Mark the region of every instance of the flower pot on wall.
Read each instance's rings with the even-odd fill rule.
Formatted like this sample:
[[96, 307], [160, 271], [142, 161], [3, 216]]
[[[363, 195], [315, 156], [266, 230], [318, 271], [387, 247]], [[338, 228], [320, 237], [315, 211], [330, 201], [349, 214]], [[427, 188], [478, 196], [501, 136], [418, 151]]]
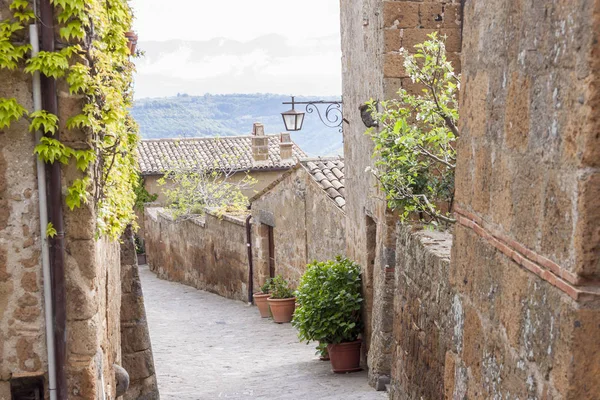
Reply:
[[253, 294], [254, 301], [259, 311], [261, 317], [263, 318], [267, 318], [271, 316], [269, 306], [267, 300], [271, 295], [267, 293], [267, 294], [260, 292]]
[[328, 344], [328, 351], [333, 372], [338, 373], [355, 372], [361, 370], [360, 365], [360, 361], [361, 339], [351, 342], [344, 342], [337, 344]]
[[131, 31], [125, 33], [125, 35], [128, 40], [128, 48], [130, 52], [131, 55], [134, 55], [137, 46], [138, 36], [135, 32]]
[[278, 299], [268, 298], [268, 303], [270, 307], [274, 322], [279, 323], [287, 323], [291, 322], [295, 308], [295, 303], [296, 299], [295, 298], [290, 298]]

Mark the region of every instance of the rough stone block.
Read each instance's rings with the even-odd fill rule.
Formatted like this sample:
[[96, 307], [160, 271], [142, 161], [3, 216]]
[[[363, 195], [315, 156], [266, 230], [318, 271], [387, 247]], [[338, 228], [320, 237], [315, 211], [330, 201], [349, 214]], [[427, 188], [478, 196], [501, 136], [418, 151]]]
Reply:
[[384, 55], [384, 67], [383, 69], [385, 78], [400, 78], [408, 76], [403, 64], [404, 62], [404, 58], [401, 54], [397, 53], [389, 53]]
[[0, 400], [10, 400], [12, 399], [11, 392], [10, 382], [6, 381], [0, 381]]
[[530, 84], [529, 79], [520, 77], [517, 73], [513, 73], [510, 80], [507, 96], [506, 110], [504, 120], [505, 143], [510, 149], [522, 152], [527, 150], [530, 127], [530, 121], [529, 106], [531, 101], [530, 96]]
[[99, 342], [99, 335], [102, 333], [94, 317], [89, 319], [78, 321], [69, 321], [68, 338], [67, 336], [68, 346], [68, 351], [72, 354], [87, 356], [92, 357], [98, 352], [97, 345]]
[[574, 245], [577, 269], [574, 271], [580, 275], [598, 279], [600, 276], [600, 172], [583, 173], [577, 181], [577, 188], [579, 195], [577, 206], [578, 211], [576, 233], [574, 240]]
[[137, 352], [150, 349], [151, 344], [147, 324], [145, 319], [138, 323], [122, 324], [122, 351], [124, 354]]
[[384, 29], [384, 50], [386, 53], [391, 52], [398, 52], [402, 46], [402, 39], [401, 34], [402, 30], [393, 28], [395, 29]]
[[400, 78], [384, 78], [384, 86], [385, 100], [393, 99], [397, 99], [398, 97], [397, 91], [401, 88], [402, 83], [402, 79]]
[[438, 32], [438, 38], [446, 37], [445, 42], [446, 50], [449, 52], [460, 52], [462, 43], [461, 38], [461, 32], [459, 28], [447, 29], [449, 28], [437, 29], [412, 28], [410, 29], [403, 29], [403, 35], [402, 46], [410, 52], [416, 52], [415, 45], [422, 43], [427, 40], [429, 40], [428, 35], [434, 32]]
[[419, 13], [420, 11], [420, 27], [425, 28], [439, 29], [443, 25], [444, 19], [444, 5], [440, 3], [434, 2], [428, 2], [426, 3], [421, 3]]
[[155, 374], [152, 354], [149, 350], [145, 350], [131, 354], [124, 354], [122, 363], [124, 368], [128, 371], [131, 381], [132, 382], [149, 377]]
[[394, 27], [397, 28], [414, 28], [419, 26], [419, 4], [411, 1], [384, 1], [383, 8], [383, 14], [384, 28]]
[[461, 4], [444, 4], [444, 12], [442, 26], [446, 28], [454, 28], [462, 26], [461, 15]]

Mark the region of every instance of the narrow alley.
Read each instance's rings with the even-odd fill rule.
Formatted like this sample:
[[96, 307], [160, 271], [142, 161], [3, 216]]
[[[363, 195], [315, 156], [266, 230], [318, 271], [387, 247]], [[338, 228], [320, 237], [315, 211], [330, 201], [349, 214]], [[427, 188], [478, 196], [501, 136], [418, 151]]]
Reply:
[[342, 375], [333, 374], [330, 369], [330, 363], [321, 361], [314, 354], [314, 346], [299, 343], [294, 328], [289, 324], [278, 325], [267, 319], [261, 319], [256, 308], [181, 284], [158, 279], [146, 266], [141, 266], [140, 271], [160, 393], [163, 400], [176, 399], [180, 400], [228, 398], [235, 399], [386, 399], [387, 395], [368, 386], [366, 372]]

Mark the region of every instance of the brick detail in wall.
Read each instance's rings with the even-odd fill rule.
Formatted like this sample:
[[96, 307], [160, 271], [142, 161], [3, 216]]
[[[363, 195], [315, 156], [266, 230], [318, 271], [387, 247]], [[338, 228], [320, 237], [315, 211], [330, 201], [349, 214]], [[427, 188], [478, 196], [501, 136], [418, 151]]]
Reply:
[[600, 285], [596, 282], [590, 282], [579, 276], [567, 270], [545, 257], [529, 249], [487, 224], [482, 218], [458, 207], [454, 207], [457, 215], [457, 223], [471, 229], [498, 250], [522, 267], [533, 273], [565, 293], [575, 300], [584, 303], [595, 301], [600, 301]]

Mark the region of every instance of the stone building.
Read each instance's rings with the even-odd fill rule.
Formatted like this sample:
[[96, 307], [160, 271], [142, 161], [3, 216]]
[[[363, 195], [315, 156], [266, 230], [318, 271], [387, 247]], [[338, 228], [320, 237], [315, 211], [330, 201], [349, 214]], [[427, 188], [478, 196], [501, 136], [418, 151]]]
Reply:
[[157, 203], [164, 206], [166, 200], [163, 189], [170, 187], [168, 181], [163, 188], [158, 183], [164, 172], [182, 164], [193, 169], [210, 171], [218, 170], [224, 175], [230, 175], [229, 182], [237, 182], [245, 178], [247, 174], [257, 181], [253, 186], [242, 190], [243, 194], [249, 197], [262, 190], [297, 164], [300, 158], [306, 157], [305, 153], [292, 141], [289, 135], [265, 135], [263, 125], [256, 123], [253, 128], [253, 134], [248, 136], [209, 137], [199, 138], [171, 139], [150, 139], [141, 141], [138, 151], [138, 156], [141, 174], [144, 179], [145, 188], [151, 193], [158, 195]]
[[[50, 200], [51, 208], [64, 207], [64, 276], [57, 272], [52, 278], [43, 268], [43, 243], [48, 242], [56, 248], [63, 233], [59, 231], [56, 239], [47, 239], [45, 226], [41, 227], [40, 187], [46, 187], [45, 179], [38, 180], [45, 167], [36, 170], [36, 136], [29, 131], [29, 121], [23, 118], [0, 130], [0, 399], [25, 398], [47, 398], [49, 387], [49, 351], [56, 356], [59, 385], [61, 375], [65, 377], [59, 397], [73, 399], [115, 398], [117, 388], [116, 373], [123, 361], [120, 345], [138, 338], [121, 339], [121, 266], [119, 242], [96, 238], [96, 211], [90, 203], [71, 211], [64, 206], [65, 184], [83, 176], [74, 165], [59, 167], [63, 187], [58, 188], [58, 202]], [[77, 129], [67, 129], [64, 124], [68, 117], [81, 111], [81, 97], [69, 94], [69, 86], [60, 78], [56, 83], [58, 110], [60, 140], [69, 147], [80, 148], [89, 139], [86, 133]], [[0, 72], [0, 98], [14, 98], [30, 112], [34, 109], [32, 75], [22, 73], [22, 67], [13, 71], [3, 68]], [[53, 315], [46, 314], [47, 306], [56, 301], [44, 301], [45, 283], [63, 281], [64, 286], [45, 299], [55, 299], [64, 295], [64, 303], [57, 299]], [[10, 2], [0, 2], [0, 20], [7, 20], [11, 14], [9, 10]], [[47, 339], [54, 334], [56, 346], [47, 346]], [[158, 398], [158, 394], [149, 395], [145, 398]], [[21, 39], [30, 40], [24, 33]], [[64, 325], [59, 323], [64, 315]]]
[[[246, 301], [256, 292], [269, 276], [280, 274], [296, 286], [308, 263], [314, 260], [323, 261], [345, 253], [345, 213], [344, 163], [340, 158], [321, 158], [303, 160], [251, 199], [251, 215], [218, 215], [208, 208], [204, 215], [193, 218], [174, 220], [166, 209], [151, 207], [146, 209], [144, 218], [147, 255], [150, 269], [161, 278], [179, 282], [237, 300]], [[249, 247], [252, 253], [252, 268], [249, 262]]]
[[278, 274], [289, 280], [293, 286], [297, 285], [309, 262], [328, 260], [345, 253], [345, 196], [344, 163], [342, 158], [324, 158], [302, 159], [298, 166], [267, 187], [252, 199], [252, 218], [254, 241], [253, 251], [255, 274], [255, 285], [262, 284], [268, 278]]
[[[578, 1], [515, 2], [467, 0], [463, 11], [458, 1], [396, 1], [364, 0], [341, 2], [342, 49], [344, 114], [349, 123], [344, 126], [347, 189], [346, 206], [347, 255], [362, 264], [366, 299], [366, 355], [370, 382], [381, 390], [389, 380], [390, 396], [395, 399], [482, 398], [523, 398], [584, 399], [600, 398], [600, 384], [596, 378], [600, 362], [600, 294], [599, 279], [600, 235], [600, 188], [597, 84], [598, 48], [597, 7], [594, 2]], [[409, 50], [433, 30], [447, 35], [447, 48], [458, 70], [462, 69], [455, 212], [458, 220], [451, 234], [425, 231], [399, 224], [387, 209], [372, 179], [363, 171], [372, 164], [373, 145], [364, 133], [359, 106], [369, 99], [391, 99], [398, 87], [414, 90], [403, 68], [399, 47]]]

